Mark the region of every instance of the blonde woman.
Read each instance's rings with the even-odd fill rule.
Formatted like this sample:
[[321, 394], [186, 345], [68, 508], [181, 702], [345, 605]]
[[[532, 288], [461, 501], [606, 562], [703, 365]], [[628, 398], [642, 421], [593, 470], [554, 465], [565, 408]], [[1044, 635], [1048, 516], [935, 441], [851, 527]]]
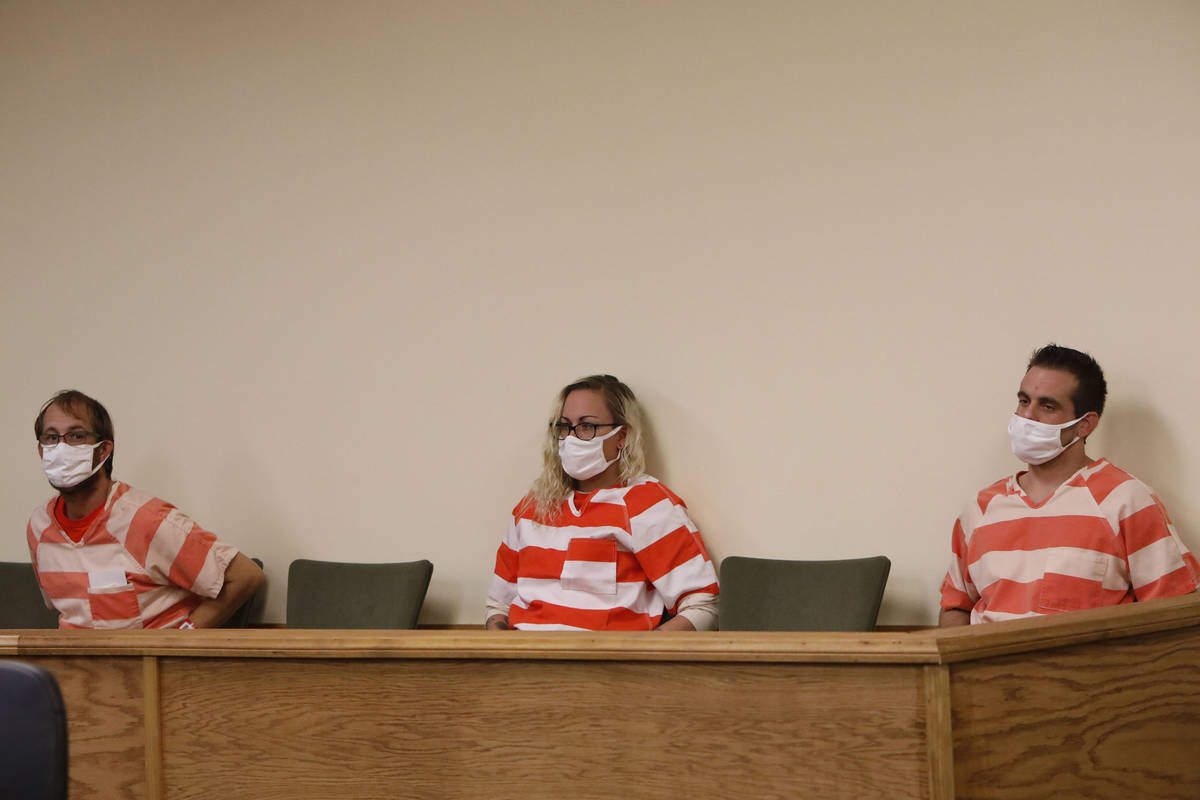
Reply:
[[712, 630], [717, 626], [717, 575], [684, 503], [657, 479], [644, 474], [643, 419], [634, 392], [612, 375], [593, 375], [573, 382], [558, 392], [545, 439], [543, 470], [529, 494], [517, 505], [498, 553], [488, 598], [486, 624], [487, 629], [560, 630]]

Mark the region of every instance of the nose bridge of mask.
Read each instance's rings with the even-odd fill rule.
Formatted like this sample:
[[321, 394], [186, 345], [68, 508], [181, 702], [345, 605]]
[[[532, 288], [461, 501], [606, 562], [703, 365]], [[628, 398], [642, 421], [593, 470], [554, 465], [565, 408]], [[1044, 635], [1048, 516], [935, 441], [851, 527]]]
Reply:
[[1014, 417], [1024, 429], [1033, 433], [1047, 436], [1055, 434], [1063, 430], [1079, 423], [1087, 414], [1061, 424], [1054, 424], [1046, 423], [1024, 417], [1014, 414]]
[[65, 440], [61, 440], [55, 444], [50, 446], [42, 446], [42, 454], [43, 460], [49, 459], [60, 460], [74, 455], [76, 458], [81, 455], [83, 450], [87, 450], [89, 454], [94, 452], [103, 442], [98, 442], [94, 444], [82, 444], [76, 445], [68, 444]]

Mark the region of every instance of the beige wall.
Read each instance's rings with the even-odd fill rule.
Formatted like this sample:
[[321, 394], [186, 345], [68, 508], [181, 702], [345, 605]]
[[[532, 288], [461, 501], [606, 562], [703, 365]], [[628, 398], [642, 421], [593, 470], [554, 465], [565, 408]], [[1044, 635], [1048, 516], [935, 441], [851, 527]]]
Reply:
[[834, 558], [886, 553], [894, 563], [882, 623], [932, 622], [953, 519], [971, 493], [1014, 468], [1004, 429], [1026, 356], [1049, 339], [1091, 350], [1110, 376], [1110, 408], [1088, 451], [1108, 455], [1159, 490], [1189, 545], [1200, 547], [1200, 431], [1192, 420], [1200, 381], [1195, 362], [1200, 160], [1200, 5], [1189, 2], [861, 3], [735, 2], [0, 3], [0, 343], [6, 380], [0, 396], [1, 560], [27, 558], [22, 532], [29, 510], [47, 495], [29, 428], [38, 405], [56, 389], [76, 385], [105, 401], [118, 424], [117, 475], [169, 500], [266, 563], [272, 583], [266, 620], [283, 619], [286, 566], [295, 557], [358, 560], [432, 559], [436, 566], [424, 622], [476, 622], [505, 515], [533, 478], [547, 405], [562, 383], [600, 369], [624, 377], [646, 402], [656, 441], [653, 470], [688, 501], [714, 555]]

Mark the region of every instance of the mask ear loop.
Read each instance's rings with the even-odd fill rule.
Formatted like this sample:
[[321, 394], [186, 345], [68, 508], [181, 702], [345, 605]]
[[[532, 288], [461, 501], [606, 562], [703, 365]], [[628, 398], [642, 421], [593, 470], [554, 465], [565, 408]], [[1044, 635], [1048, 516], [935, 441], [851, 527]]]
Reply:
[[[1084, 419], [1089, 415], [1085, 414], [1080, 417], [1076, 424], [1076, 437], [1080, 440], [1086, 442], [1086, 436], [1081, 436], [1078, 432], [1078, 425], [1082, 423]], [[1092, 433], [1094, 433], [1095, 428], [1093, 427]], [[1090, 436], [1091, 432], [1087, 435]]]
[[1062, 452], [1064, 452], [1076, 443], [1078, 442], [1085, 441], [1085, 438], [1080, 435], [1078, 431], [1078, 427], [1087, 415], [1085, 414], [1059, 431], [1064, 430], [1068, 427], [1075, 427], [1075, 434], [1073, 439], [1065, 445], [1062, 445]]

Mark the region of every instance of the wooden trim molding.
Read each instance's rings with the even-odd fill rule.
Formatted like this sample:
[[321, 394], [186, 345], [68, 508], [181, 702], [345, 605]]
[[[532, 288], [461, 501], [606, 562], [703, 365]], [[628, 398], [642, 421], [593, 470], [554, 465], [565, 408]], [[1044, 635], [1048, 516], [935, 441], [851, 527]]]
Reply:
[[943, 665], [928, 665], [923, 668], [923, 682], [925, 709], [926, 739], [926, 751], [929, 776], [929, 797], [933, 800], [954, 800], [953, 736], [952, 732], [950, 667]]
[[144, 724], [147, 800], [165, 800], [165, 783], [163, 771], [162, 734], [162, 705], [158, 658], [153, 656], [144, 656], [142, 660]]
[[207, 629], [191, 631], [19, 631], [17, 653], [29, 656], [62, 655], [132, 655], [168, 657], [476, 659], [666, 661], [792, 663], [936, 663], [939, 657], [936, 639], [929, 635], [864, 633], [710, 632], [574, 632], [540, 633], [509, 631], [404, 630], [392, 631]]
[[1200, 592], [1186, 595], [1144, 602], [996, 623], [939, 630], [936, 635], [939, 663], [954, 663], [1127, 637], [1169, 630], [1200, 626]]

